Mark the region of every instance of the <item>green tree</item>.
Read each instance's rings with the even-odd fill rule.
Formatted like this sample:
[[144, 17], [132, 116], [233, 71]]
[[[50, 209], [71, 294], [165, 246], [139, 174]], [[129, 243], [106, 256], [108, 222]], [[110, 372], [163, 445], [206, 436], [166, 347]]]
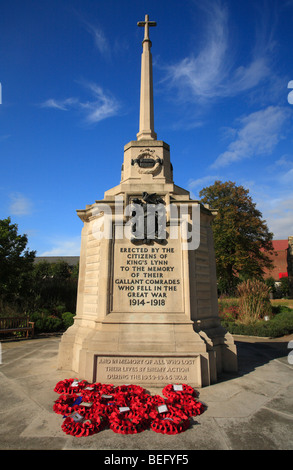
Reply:
[[78, 263], [72, 267], [71, 274], [71, 278], [76, 280], [77, 281], [78, 281], [79, 273], [79, 263]]
[[216, 258], [218, 285], [221, 293], [233, 294], [239, 280], [243, 280], [255, 278], [261, 278], [264, 272], [264, 268], [268, 268], [272, 267], [272, 263], [268, 255], [273, 249], [271, 241], [274, 235], [269, 231], [260, 211], [256, 209], [256, 205], [252, 200], [247, 189], [232, 182], [226, 182], [216, 181], [213, 185], [203, 188], [199, 193], [202, 204], [209, 204], [211, 208], [217, 210], [217, 214], [213, 222], [213, 230]]
[[289, 281], [288, 277], [282, 277], [279, 282], [280, 282], [280, 284], [279, 289], [282, 297], [288, 297], [289, 295], [290, 290], [289, 287]]
[[273, 299], [276, 293], [276, 290], [275, 281], [273, 277], [272, 276], [268, 278], [265, 281], [266, 285], [270, 288], [270, 292], [273, 296]]
[[2, 303], [18, 303], [28, 295], [30, 273], [32, 272], [35, 255], [35, 251], [29, 251], [27, 248], [28, 239], [26, 234], [22, 235], [18, 234], [18, 224], [11, 224], [11, 218], [9, 217], [6, 219], [0, 220], [0, 299]]
[[[40, 261], [35, 263], [32, 275], [32, 290], [31, 301], [29, 307], [31, 311], [42, 309], [48, 309], [53, 313], [60, 314], [66, 311], [75, 311], [76, 304], [77, 284], [77, 280], [76, 273], [69, 264], [64, 261], [60, 260], [54, 263], [50, 263], [47, 261]], [[62, 306], [62, 311], [58, 312]]]
[[71, 277], [71, 273], [69, 265], [64, 261], [59, 260], [58, 262], [54, 263], [51, 264], [51, 268], [52, 274], [55, 279], [63, 280], [68, 279]]

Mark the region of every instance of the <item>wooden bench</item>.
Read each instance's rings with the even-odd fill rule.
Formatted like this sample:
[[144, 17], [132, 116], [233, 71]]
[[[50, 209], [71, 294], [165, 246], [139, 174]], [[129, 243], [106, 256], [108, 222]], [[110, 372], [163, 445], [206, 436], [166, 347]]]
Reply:
[[26, 337], [28, 337], [30, 332], [32, 337], [34, 336], [34, 322], [30, 322], [28, 317], [7, 317], [1, 318], [0, 316], [0, 333], [26, 332]]

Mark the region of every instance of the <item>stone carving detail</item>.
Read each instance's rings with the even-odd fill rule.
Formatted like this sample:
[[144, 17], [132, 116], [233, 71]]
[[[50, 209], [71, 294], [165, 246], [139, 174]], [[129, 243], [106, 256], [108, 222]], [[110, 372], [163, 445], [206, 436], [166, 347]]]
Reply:
[[[166, 220], [166, 213], [164, 205], [165, 201], [155, 193], [150, 194], [146, 192], [142, 192], [142, 199], [136, 198], [132, 200], [133, 203], [142, 207], [143, 211], [143, 215], [137, 215], [135, 210], [132, 211], [132, 217], [143, 217], [143, 220], [139, 220], [139, 224], [134, 223], [132, 229], [134, 236], [131, 240], [132, 243], [150, 244], [154, 241], [163, 245], [166, 241], [166, 224], [164, 223]], [[152, 206], [157, 205], [155, 211]], [[149, 218], [149, 224], [147, 222]]]
[[161, 170], [163, 164], [163, 160], [160, 158], [156, 157], [155, 152], [154, 150], [148, 149], [142, 149], [138, 158], [130, 160], [132, 165], [137, 165], [137, 169], [138, 173], [143, 174], [148, 174], [157, 175]]

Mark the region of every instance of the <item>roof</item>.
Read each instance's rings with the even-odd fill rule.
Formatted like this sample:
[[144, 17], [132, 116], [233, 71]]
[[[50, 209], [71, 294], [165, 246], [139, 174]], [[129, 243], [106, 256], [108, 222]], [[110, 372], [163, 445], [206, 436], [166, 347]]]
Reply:
[[279, 251], [283, 250], [287, 250], [288, 248], [288, 239], [286, 240], [272, 240], [272, 242], [274, 250]]

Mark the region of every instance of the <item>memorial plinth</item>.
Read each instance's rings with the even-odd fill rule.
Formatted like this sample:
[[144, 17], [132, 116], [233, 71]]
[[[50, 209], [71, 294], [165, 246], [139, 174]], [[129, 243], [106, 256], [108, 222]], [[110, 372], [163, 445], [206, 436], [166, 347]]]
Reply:
[[[216, 382], [219, 373], [223, 371], [235, 371], [237, 367], [237, 353], [232, 336], [221, 327], [218, 311], [216, 269], [212, 230], [213, 212], [196, 201], [190, 199], [189, 192], [174, 184], [169, 145], [157, 139], [154, 130], [150, 41], [148, 35], [148, 26], [156, 26], [145, 17], [145, 21], [138, 24], [145, 27], [145, 37], [143, 42], [142, 73], [146, 75], [141, 81], [140, 126], [136, 141], [132, 141], [125, 145], [120, 184], [106, 192], [103, 199], [77, 212], [84, 224], [82, 231], [76, 317], [73, 324], [62, 336], [59, 353], [58, 368], [72, 370], [81, 378], [91, 381], [118, 384], [135, 383], [141, 385], [163, 386], [169, 383], [187, 383], [196, 387], [201, 387]], [[134, 231], [133, 221], [143, 220], [144, 233]], [[158, 228], [163, 219], [164, 235]], [[147, 220], [159, 222], [152, 226]], [[139, 214], [143, 214], [141, 219], [135, 218]], [[163, 218], [157, 217], [161, 210]]]

